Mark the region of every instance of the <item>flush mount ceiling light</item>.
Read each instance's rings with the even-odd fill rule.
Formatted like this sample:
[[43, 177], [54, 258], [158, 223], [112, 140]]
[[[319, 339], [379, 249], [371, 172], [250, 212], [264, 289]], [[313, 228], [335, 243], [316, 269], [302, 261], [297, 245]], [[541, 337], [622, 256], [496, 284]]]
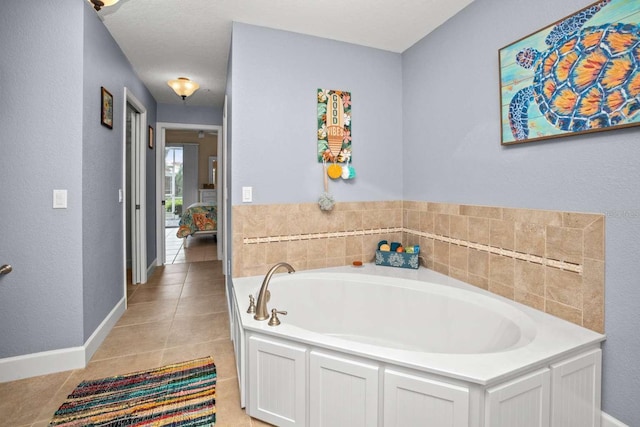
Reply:
[[106, 7], [111, 6], [117, 3], [120, 0], [89, 0], [89, 1], [93, 6], [96, 11], [100, 11], [102, 7]]
[[199, 84], [185, 77], [178, 77], [177, 79], [168, 81], [168, 85], [174, 90], [176, 94], [184, 100], [189, 96], [190, 96], [199, 88]]

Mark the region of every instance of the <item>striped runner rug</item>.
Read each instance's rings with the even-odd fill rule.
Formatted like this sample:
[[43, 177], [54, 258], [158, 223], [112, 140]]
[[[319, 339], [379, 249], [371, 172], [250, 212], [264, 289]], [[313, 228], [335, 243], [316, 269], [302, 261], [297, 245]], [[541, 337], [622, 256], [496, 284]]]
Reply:
[[107, 427], [134, 426], [138, 427], [163, 426], [211, 426], [215, 424], [216, 413], [215, 404], [216, 368], [212, 357], [207, 357], [150, 370], [96, 380], [82, 381], [56, 412], [49, 426], [96, 426]]

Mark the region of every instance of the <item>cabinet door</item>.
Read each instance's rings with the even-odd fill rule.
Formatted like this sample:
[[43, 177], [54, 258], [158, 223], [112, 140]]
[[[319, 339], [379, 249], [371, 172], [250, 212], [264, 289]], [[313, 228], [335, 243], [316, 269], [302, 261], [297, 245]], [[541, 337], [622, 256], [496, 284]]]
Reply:
[[552, 406], [552, 427], [599, 427], [601, 423], [600, 407], [601, 401], [601, 350], [597, 349], [551, 366], [552, 390], [553, 401]]
[[550, 423], [550, 369], [544, 369], [509, 382], [487, 389], [485, 404], [485, 426], [496, 427], [548, 427]]
[[312, 351], [310, 355], [310, 427], [333, 426], [365, 427], [377, 425], [378, 397], [378, 366], [351, 359], [345, 356], [335, 356], [316, 351]]
[[249, 402], [248, 415], [278, 426], [304, 426], [306, 414], [306, 380], [305, 376], [306, 362], [306, 348], [275, 340], [251, 336], [249, 340]]
[[441, 427], [468, 427], [469, 421], [469, 392], [468, 388], [441, 382], [405, 373], [387, 369], [384, 376], [384, 427], [409, 427], [418, 426]]

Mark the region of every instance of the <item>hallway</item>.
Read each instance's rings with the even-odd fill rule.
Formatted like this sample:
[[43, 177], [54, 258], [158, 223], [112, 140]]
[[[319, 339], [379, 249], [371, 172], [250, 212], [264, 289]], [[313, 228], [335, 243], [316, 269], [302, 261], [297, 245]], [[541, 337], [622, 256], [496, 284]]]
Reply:
[[176, 237], [177, 228], [165, 227], [165, 265], [192, 262], [213, 261], [217, 259], [217, 243], [215, 239], [212, 235], [207, 235], [189, 236], [187, 239], [187, 248], [184, 248], [184, 239]]
[[157, 367], [210, 355], [214, 358], [218, 377], [216, 391], [217, 426], [236, 427], [251, 427], [269, 425], [249, 417], [239, 406], [239, 395], [233, 348], [229, 333], [229, 322], [224, 289], [224, 278], [219, 260], [168, 265], [157, 268], [146, 285], [128, 285], [129, 307], [96, 352], [86, 368], [0, 384], [0, 427], [45, 427], [56, 410], [66, 397], [83, 379], [94, 379]]

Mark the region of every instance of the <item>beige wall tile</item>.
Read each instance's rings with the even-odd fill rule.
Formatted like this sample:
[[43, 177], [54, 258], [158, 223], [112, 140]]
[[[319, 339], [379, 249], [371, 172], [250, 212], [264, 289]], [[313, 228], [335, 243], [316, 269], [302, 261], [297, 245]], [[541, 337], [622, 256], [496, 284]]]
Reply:
[[308, 241], [289, 241], [287, 247], [287, 260], [289, 263], [294, 262], [299, 262], [307, 259], [308, 253]]
[[327, 248], [329, 239], [314, 239], [308, 241], [307, 246], [307, 259], [323, 259], [327, 258], [329, 252]]
[[545, 294], [545, 269], [542, 265], [520, 260], [515, 260], [515, 274], [514, 283], [515, 289], [520, 291], [522, 293], [532, 294], [544, 298]]
[[515, 250], [519, 252], [543, 257], [545, 256], [546, 240], [546, 228], [544, 225], [531, 223], [515, 223]]
[[435, 263], [443, 264], [448, 266], [449, 264], [450, 244], [442, 241], [434, 240], [434, 248], [433, 259]]
[[450, 244], [450, 253], [449, 257], [452, 270], [454, 269], [459, 270], [464, 273], [465, 277], [468, 270], [468, 266], [469, 248], [463, 246], [459, 246], [454, 244]]
[[489, 276], [490, 290], [493, 282], [496, 282], [512, 288], [514, 287], [515, 263], [515, 259], [493, 254], [489, 254]]
[[457, 239], [464, 240], [468, 240], [468, 217], [460, 215], [450, 215], [450, 237]]
[[550, 267], [545, 267], [546, 300], [553, 301], [576, 308], [581, 310], [583, 297], [582, 290], [582, 278], [579, 274]]
[[584, 257], [604, 261], [605, 257], [605, 218], [603, 216], [598, 219], [587, 226], [584, 230]]
[[562, 212], [556, 211], [535, 210], [527, 209], [523, 209], [503, 208], [503, 219], [515, 222], [528, 223], [533, 223], [545, 225], [562, 226]]
[[514, 289], [512, 286], [508, 286], [501, 283], [490, 280], [488, 290], [491, 292], [512, 300], [514, 299]]
[[402, 200], [402, 208], [408, 210], [414, 210], [418, 211], [420, 210], [420, 206], [422, 202], [416, 201], [408, 201], [404, 200], [403, 202]]
[[543, 296], [538, 295], [530, 293], [522, 289], [515, 288], [514, 293], [514, 300], [518, 302], [541, 311], [545, 311], [545, 300]]
[[254, 244], [252, 245], [244, 245], [246, 246], [243, 251], [243, 261], [242, 268], [248, 268], [260, 265], [266, 265], [266, 244]]
[[567, 227], [584, 229], [586, 227], [603, 216], [600, 214], [587, 213], [567, 212], [563, 212], [563, 227]]
[[363, 230], [363, 216], [361, 210], [352, 210], [354, 211], [345, 212], [345, 217], [344, 222], [345, 226], [345, 230], [350, 231], [359, 230]]
[[306, 269], [310, 270], [313, 269], [327, 268], [329, 266], [327, 262], [327, 258], [310, 258], [312, 259], [308, 259], [306, 265]]
[[563, 319], [578, 325], [582, 325], [582, 310], [559, 303], [552, 300], [546, 299], [546, 312], [555, 316]]
[[406, 228], [409, 228], [415, 230], [419, 230], [420, 226], [420, 212], [416, 210], [406, 210]]
[[464, 270], [457, 269], [452, 266], [449, 270], [449, 276], [462, 281], [464, 282], [468, 282], [468, 271]]
[[468, 276], [468, 283], [482, 289], [488, 290], [489, 284], [488, 278], [479, 276], [469, 273]]
[[270, 265], [287, 259], [288, 247], [288, 242], [272, 242], [267, 245], [266, 252], [266, 263]]
[[514, 222], [501, 220], [490, 220], [490, 245], [495, 247], [512, 250], [515, 248], [515, 227]]
[[432, 212], [438, 213], [449, 214], [455, 214], [455, 215], [459, 214], [460, 209], [460, 205], [457, 204], [439, 203], [428, 202], [428, 210]]
[[468, 269], [470, 274], [484, 278], [488, 279], [489, 275], [489, 253], [484, 251], [480, 251], [470, 248], [468, 258]]
[[485, 218], [470, 217], [468, 221], [469, 240], [472, 242], [488, 245], [490, 244], [490, 220]]
[[290, 235], [288, 216], [287, 212], [283, 212], [280, 210], [278, 211], [270, 212], [267, 216], [265, 220], [265, 224], [266, 230], [264, 236], [275, 236]]
[[450, 215], [446, 214], [442, 214], [438, 213], [439, 214], [435, 214], [435, 229], [434, 231], [436, 235], [446, 236], [450, 236]]
[[561, 227], [547, 226], [546, 235], [546, 257], [552, 259], [579, 264], [582, 262], [583, 254], [583, 231], [580, 229]]
[[418, 230], [423, 232], [434, 233], [435, 229], [435, 222], [434, 213], [430, 212], [420, 211], [420, 221]]
[[460, 208], [460, 214], [468, 216], [488, 218], [495, 219], [502, 219], [502, 208], [496, 207], [483, 206], [461, 205]]
[[333, 238], [327, 239], [327, 258], [334, 258], [338, 257], [344, 259], [346, 255], [346, 238], [343, 237], [339, 238]]
[[604, 290], [605, 274], [605, 266], [604, 261], [588, 259], [584, 259], [583, 286], [583, 326], [603, 334], [605, 330], [604, 319], [604, 300], [605, 294]]
[[446, 264], [439, 263], [437, 262], [433, 262], [433, 266], [428, 268], [430, 268], [437, 272], [442, 274], [449, 275], [449, 266]]
[[362, 236], [351, 236], [346, 238], [346, 256], [356, 256], [361, 257], [364, 251], [364, 240]]
[[435, 240], [428, 238], [420, 237], [420, 256], [425, 259], [426, 264], [430, 269], [433, 265], [435, 254]]

